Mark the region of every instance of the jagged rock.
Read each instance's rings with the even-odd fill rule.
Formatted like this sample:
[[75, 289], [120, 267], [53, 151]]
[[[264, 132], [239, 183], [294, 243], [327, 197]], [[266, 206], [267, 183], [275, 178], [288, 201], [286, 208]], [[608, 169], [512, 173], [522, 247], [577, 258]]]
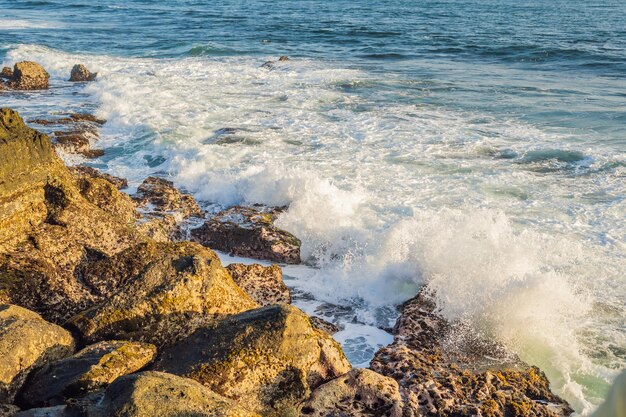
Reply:
[[406, 399], [405, 416], [468, 416], [479, 415], [493, 417], [516, 417], [529, 416], [552, 417], [569, 415], [572, 411], [566, 402], [552, 393], [546, 376], [536, 367], [527, 365], [504, 349], [496, 342], [482, 339], [470, 333], [466, 334], [453, 323], [449, 323], [435, 313], [435, 307], [425, 294], [419, 294], [403, 306], [403, 311], [394, 329], [394, 343], [378, 351], [371, 363], [372, 370], [397, 380]]
[[177, 222], [175, 216], [165, 214], [157, 217], [153, 217], [147, 214], [138, 226], [138, 230], [155, 241], [158, 242], [168, 242], [181, 240], [183, 233], [180, 224]]
[[3, 67], [1, 72], [0, 73], [0, 80], [1, 78], [6, 79], [11, 79], [13, 76], [13, 70], [9, 67]]
[[19, 403], [27, 407], [47, 406], [61, 404], [67, 399], [82, 396], [90, 392], [102, 389], [119, 377], [138, 371], [151, 362], [156, 357], [156, 349], [154, 345], [135, 342], [115, 341], [106, 341], [89, 346], [72, 356], [48, 364], [32, 374], [19, 396]]
[[12, 417], [20, 411], [19, 407], [16, 406], [11, 404], [0, 404], [0, 417]]
[[243, 289], [251, 298], [262, 306], [280, 303], [291, 304], [291, 297], [289, 289], [284, 283], [282, 279], [282, 270], [278, 265], [274, 265], [267, 267], [257, 264], [250, 265], [240, 264], [230, 264], [226, 268], [230, 273], [232, 277], [239, 287]]
[[134, 198], [139, 207], [146, 207], [150, 205], [146, 210], [159, 213], [168, 213], [178, 217], [182, 220], [191, 217], [202, 217], [202, 211], [195, 200], [191, 195], [182, 193], [176, 189], [171, 181], [156, 177], [147, 177], [138, 188]]
[[93, 81], [97, 78], [97, 73], [93, 73], [88, 70], [83, 64], [77, 64], [72, 67], [71, 74], [69, 81], [74, 82], [80, 82]]
[[[106, 199], [93, 200], [105, 210], [85, 199], [77, 185], [76, 180], [55, 154], [47, 136], [25, 126], [20, 116], [10, 109], [0, 109], [0, 302], [17, 304], [36, 311], [49, 321], [61, 323], [73, 315], [99, 301], [97, 295], [82, 281], [79, 273], [84, 265], [98, 259], [110, 257], [123, 250], [148, 239], [128, 223], [128, 217], [114, 214], [122, 206], [106, 207], [103, 203]], [[109, 189], [110, 196], [114, 196], [117, 190]], [[100, 182], [97, 190], [107, 189]], [[112, 202], [125, 200], [121, 197]], [[102, 192], [93, 195], [102, 197]]]
[[77, 130], [79, 131], [59, 131], [55, 132], [56, 148], [66, 153], [82, 155], [86, 158], [93, 159], [104, 155], [104, 150], [92, 148], [92, 141], [89, 137], [96, 138], [88, 132]]
[[319, 317], [313, 316], [311, 317], [310, 317], [312, 325], [317, 329], [324, 331], [331, 335], [340, 331], [341, 330], [338, 326]]
[[[120, 291], [106, 297], [104, 302], [72, 318], [67, 324], [79, 332], [85, 341], [92, 342], [116, 338], [149, 342], [160, 346], [174, 341], [189, 334], [201, 325], [209, 323], [222, 316], [241, 312], [257, 306], [236, 284], [222, 266], [216, 254], [196, 244], [182, 243], [168, 245], [156, 245], [166, 251], [154, 250], [158, 256], [142, 255], [143, 250], [149, 250], [150, 243], [139, 252], [143, 259], [137, 259], [137, 252], [131, 249], [110, 261], [106, 260], [95, 264], [93, 270], [85, 272], [84, 279], [104, 293], [105, 285], [90, 280], [90, 276], [106, 280], [106, 274], [93, 273], [99, 269], [130, 272], [137, 267], [138, 275], [122, 274], [128, 281]], [[111, 263], [116, 263], [122, 267], [110, 269]], [[139, 267], [145, 260], [150, 261], [144, 268]]]
[[403, 417], [403, 403], [398, 384], [394, 379], [386, 377], [367, 369], [355, 369], [342, 376], [326, 383], [317, 388], [303, 406], [302, 417], [342, 417], [347, 416], [364, 417], [368, 416], [375, 417]]
[[71, 355], [75, 348], [75, 342], [70, 333], [58, 326], [47, 322], [34, 312], [14, 305], [1, 305], [0, 313], [0, 403], [12, 403], [16, 393], [22, 386], [30, 371], [49, 362]]
[[29, 120], [29, 123], [35, 124], [46, 125], [64, 125], [81, 123], [85, 124], [89, 124], [102, 125], [106, 123], [106, 120], [100, 119], [95, 116], [95, 115], [87, 113], [70, 113], [65, 117], [57, 119], [37, 119]]
[[298, 416], [301, 402], [310, 396], [311, 389], [350, 370], [350, 366], [337, 342], [325, 333], [313, 328], [308, 317], [295, 307], [283, 304], [264, 307], [225, 318], [213, 326], [201, 328], [188, 337], [165, 349], [152, 368], [194, 379], [221, 395], [235, 399], [243, 406], [266, 417], [289, 416]]
[[75, 182], [83, 197], [92, 204], [126, 222], [130, 223], [139, 217], [132, 199], [128, 195], [121, 192], [118, 189], [110, 179], [105, 177], [91, 177], [80, 175], [75, 177]]
[[274, 221], [282, 209], [265, 210], [258, 208], [236, 206], [221, 212], [202, 226], [191, 231], [191, 239], [211, 248], [227, 252], [233, 255], [284, 263], [293, 264], [300, 263], [300, 240], [291, 234], [274, 226]]
[[122, 190], [128, 187], [128, 182], [126, 179], [117, 177], [97, 170], [93, 168], [88, 166], [81, 165], [68, 168], [76, 176], [80, 178], [92, 178], [103, 179], [109, 182], [113, 185], [119, 190]]
[[288, 61], [291, 59], [287, 56], [280, 56], [279, 60], [277, 61], [281, 62]]
[[42, 66], [34, 62], [26, 61], [15, 63], [12, 76], [8, 82], [8, 87], [19, 90], [33, 90], [48, 89], [49, 79], [49, 75]]

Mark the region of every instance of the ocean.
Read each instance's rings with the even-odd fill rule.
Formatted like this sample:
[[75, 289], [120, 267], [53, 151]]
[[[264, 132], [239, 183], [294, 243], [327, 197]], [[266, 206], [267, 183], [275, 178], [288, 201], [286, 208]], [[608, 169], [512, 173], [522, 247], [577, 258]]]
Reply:
[[[210, 213], [235, 204], [290, 205], [277, 224], [302, 239], [305, 265], [285, 268], [286, 281], [299, 296], [298, 305], [312, 314], [325, 314], [346, 327], [337, 336], [353, 364], [365, 367], [376, 349], [392, 339], [384, 329], [394, 324], [397, 306], [423, 287], [435, 292], [438, 311], [449, 320], [465, 322], [467, 330], [497, 340], [514, 353], [545, 371], [555, 392], [567, 399], [579, 415], [588, 415], [606, 394], [609, 384], [626, 362], [626, 7], [623, 0], [586, 1], [580, 0], [337, 0], [157, 1], [140, 0], [87, 2], [82, 0], [0, 1], [0, 60], [5, 66], [24, 59], [38, 61], [52, 74], [50, 91], [0, 94], [0, 105], [12, 107], [28, 119], [71, 111], [93, 112], [106, 120], [99, 144], [107, 153], [88, 164], [130, 180], [131, 190], [150, 174], [165, 176], [195, 196]], [[69, 71], [77, 62], [100, 74], [95, 83], [69, 84]], [[85, 162], [65, 154], [68, 163]], [[283, 54], [291, 60], [277, 62]]]

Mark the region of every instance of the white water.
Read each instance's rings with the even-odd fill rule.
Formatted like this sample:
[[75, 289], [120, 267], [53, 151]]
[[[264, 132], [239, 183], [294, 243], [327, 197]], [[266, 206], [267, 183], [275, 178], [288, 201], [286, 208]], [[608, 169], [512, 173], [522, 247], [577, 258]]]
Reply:
[[[153, 172], [168, 175], [214, 209], [236, 203], [290, 204], [289, 210], [280, 218], [278, 224], [303, 240], [303, 256], [315, 269], [286, 268], [293, 287], [314, 295], [317, 302], [308, 306], [313, 311], [322, 303], [351, 306], [362, 328], [349, 327], [337, 337], [345, 341], [370, 332], [370, 344], [379, 344], [385, 337], [370, 331], [372, 325], [389, 325], [390, 307], [413, 296], [423, 284], [436, 291], [439, 310], [448, 319], [466, 321], [472, 330], [498, 339], [525, 360], [546, 370], [555, 390], [584, 415], [591, 410], [618, 369], [624, 367], [625, 328], [626, 208], [624, 203], [626, 170], [623, 154], [573, 138], [566, 132], [547, 132], [517, 121], [419, 103], [404, 103], [384, 97], [401, 82], [323, 62], [289, 61], [268, 72], [251, 58], [154, 60], [69, 55], [36, 46], [18, 46], [9, 53], [9, 61], [28, 59], [41, 62], [52, 75], [56, 84], [81, 91], [108, 122], [103, 128], [101, 145], [108, 149], [104, 168], [137, 183]], [[101, 74], [98, 81], [83, 88], [62, 83], [73, 63], [81, 62]], [[236, 128], [239, 142], [225, 145], [216, 144], [221, 128]], [[52, 103], [70, 101], [61, 90], [48, 96]], [[561, 161], [545, 157], [555, 149], [564, 156]], [[15, 98], [14, 107], [28, 106], [28, 98]], [[31, 109], [33, 113], [51, 111], [46, 106]], [[512, 160], [497, 156], [517, 154]]]

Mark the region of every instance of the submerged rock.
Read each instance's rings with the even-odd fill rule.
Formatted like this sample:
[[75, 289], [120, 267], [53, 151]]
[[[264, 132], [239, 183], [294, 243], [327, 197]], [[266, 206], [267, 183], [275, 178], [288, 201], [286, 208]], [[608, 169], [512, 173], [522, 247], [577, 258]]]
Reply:
[[293, 264], [300, 264], [300, 240], [291, 234], [274, 226], [274, 222], [281, 210], [277, 209], [264, 210], [259, 208], [236, 206], [219, 213], [202, 226], [191, 231], [191, 239], [211, 248], [227, 252], [233, 255], [284, 263]]
[[71, 74], [69, 81], [74, 82], [80, 82], [93, 81], [97, 78], [97, 73], [93, 73], [88, 70], [83, 64], [77, 64], [72, 67]]
[[35, 90], [48, 89], [49, 81], [49, 75], [41, 65], [37, 63], [28, 61], [24, 61], [15, 64], [12, 75], [7, 84], [9, 88], [20, 90]]
[[119, 377], [138, 371], [152, 361], [156, 355], [156, 349], [155, 345], [121, 341], [106, 341], [89, 346], [72, 356], [48, 364], [32, 374], [19, 396], [20, 404], [31, 407], [61, 404], [64, 400], [84, 395], [90, 392], [102, 389]]
[[386, 377], [368, 369], [355, 369], [342, 376], [326, 383], [317, 388], [305, 403], [302, 409], [302, 417], [342, 417], [346, 416], [373, 417], [383, 416], [390, 417], [403, 417], [403, 403], [398, 384], [394, 379]]
[[[237, 313], [256, 307], [255, 303], [237, 286], [214, 253], [196, 244], [182, 243], [168, 246], [159, 245], [162, 250], [154, 250], [155, 257], [144, 252], [152, 245], [143, 246], [139, 252], [131, 249], [112, 260], [107, 260], [94, 264], [93, 268], [85, 273], [85, 280], [106, 295], [106, 301], [74, 317], [67, 323], [77, 330], [85, 341], [92, 342], [114, 338], [151, 342], [160, 345], [168, 344], [192, 332], [201, 325], [213, 322], [223, 316]], [[121, 276], [128, 281], [115, 294], [106, 294], [107, 274], [97, 273], [101, 270], [125, 271]], [[103, 280], [99, 282], [89, 280], [92, 278]], [[112, 262], [119, 265], [111, 269]], [[135, 277], [133, 269], [139, 271]]]
[[15, 396], [24, 383], [30, 371], [49, 362], [71, 355], [75, 348], [75, 343], [70, 333], [58, 326], [47, 322], [34, 312], [14, 305], [0, 305], [0, 403], [12, 403]]
[[406, 399], [405, 415], [426, 416], [467, 416], [478, 415], [496, 417], [544, 416], [549, 417], [569, 415], [572, 411], [566, 402], [552, 393], [546, 376], [537, 368], [526, 364], [509, 354], [496, 342], [483, 340], [472, 335], [459, 337], [456, 328], [434, 312], [434, 306], [424, 294], [419, 294], [404, 305], [402, 314], [394, 329], [395, 338], [394, 343], [378, 351], [370, 364], [373, 370], [397, 380]]
[[194, 379], [223, 396], [237, 400], [239, 404], [266, 417], [298, 416], [301, 402], [310, 396], [311, 389], [350, 370], [350, 366], [337, 342], [325, 333], [313, 328], [308, 317], [297, 308], [287, 305], [273, 305], [227, 317], [213, 326], [201, 328], [188, 337], [165, 349], [153, 368]]
[[262, 306], [280, 303], [291, 304], [291, 297], [289, 289], [284, 283], [282, 279], [282, 270], [278, 265], [274, 265], [267, 267], [257, 264], [250, 265], [240, 264], [230, 264], [226, 268], [230, 273], [232, 277], [239, 287], [243, 289], [251, 298]]

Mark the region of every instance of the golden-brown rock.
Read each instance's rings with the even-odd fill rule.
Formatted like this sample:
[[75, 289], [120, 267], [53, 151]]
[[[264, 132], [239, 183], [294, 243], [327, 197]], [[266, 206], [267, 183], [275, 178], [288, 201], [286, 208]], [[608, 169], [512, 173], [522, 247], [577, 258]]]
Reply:
[[282, 279], [282, 270], [278, 265], [264, 266], [257, 264], [248, 265], [242, 264], [231, 264], [226, 267], [237, 285], [245, 291], [251, 298], [262, 306], [280, 303], [291, 304], [291, 299], [290, 290], [285, 284]]
[[33, 90], [48, 89], [49, 81], [49, 75], [41, 65], [35, 62], [27, 61], [22, 61], [14, 65], [13, 73], [8, 82], [8, 86], [13, 89], [22, 90]]

